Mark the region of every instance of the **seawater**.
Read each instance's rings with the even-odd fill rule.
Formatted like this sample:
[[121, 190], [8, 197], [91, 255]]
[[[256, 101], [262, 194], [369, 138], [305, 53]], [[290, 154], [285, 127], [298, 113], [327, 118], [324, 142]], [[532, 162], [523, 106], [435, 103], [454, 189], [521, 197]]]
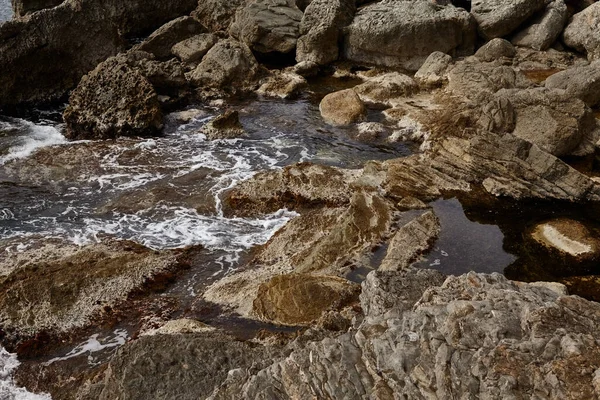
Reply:
[[8, 20], [12, 18], [13, 13], [10, 0], [0, 0], [0, 23], [1, 23]]

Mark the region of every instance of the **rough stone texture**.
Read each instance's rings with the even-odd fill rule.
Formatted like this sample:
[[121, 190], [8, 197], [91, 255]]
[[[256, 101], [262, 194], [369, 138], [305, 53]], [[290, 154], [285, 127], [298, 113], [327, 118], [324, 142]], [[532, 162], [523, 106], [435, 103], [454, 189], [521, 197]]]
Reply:
[[547, 50], [557, 39], [561, 33], [567, 22], [569, 17], [567, 6], [563, 0], [554, 0], [547, 5], [545, 10], [533, 22], [533, 23], [515, 35], [512, 39], [513, 44], [519, 46], [529, 47], [536, 50]]
[[565, 285], [571, 294], [577, 295], [592, 301], [599, 302], [600, 300], [600, 277], [596, 275], [589, 275], [585, 276], [573, 276], [561, 279], [560, 282]]
[[415, 74], [414, 78], [418, 83], [427, 87], [438, 86], [444, 83], [447, 79], [446, 74], [449, 67], [452, 62], [452, 58], [450, 55], [437, 51], [430, 54], [427, 58], [424, 63]]
[[380, 271], [398, 271], [406, 268], [422, 254], [429, 250], [439, 235], [441, 228], [439, 220], [433, 211], [428, 211], [412, 220], [400, 228], [394, 235], [389, 243], [386, 255], [379, 268]]
[[440, 7], [426, 0], [410, 1], [392, 1], [388, 0], [367, 6], [358, 11], [351, 25], [347, 28], [344, 40], [344, 56], [354, 62], [402, 68], [412, 71], [417, 71], [433, 51], [459, 55], [473, 54], [475, 31], [473, 20], [469, 13], [464, 10], [450, 6]]
[[325, 65], [337, 60], [339, 56], [339, 46], [341, 39], [342, 29], [351, 23], [356, 10], [355, 0], [313, 0], [305, 11], [300, 24], [300, 37], [297, 44], [296, 59], [299, 62], [308, 61], [321, 65]]
[[193, 18], [188, 16], [184, 16], [173, 20], [162, 26], [136, 47], [138, 50], [147, 52], [153, 54], [159, 59], [166, 59], [171, 57], [171, 50], [174, 45], [197, 34], [202, 33], [205, 29], [198, 21]]
[[365, 106], [356, 92], [351, 89], [347, 89], [329, 94], [323, 98], [319, 106], [321, 115], [326, 122], [333, 125], [347, 125], [364, 120], [366, 116], [367, 111]]
[[191, 82], [202, 89], [211, 89], [224, 91], [232, 94], [245, 92], [255, 89], [258, 73], [258, 64], [250, 49], [245, 44], [229, 39], [220, 41], [212, 47], [204, 57], [199, 65], [188, 76]]
[[51, 8], [55, 7], [61, 4], [65, 0], [11, 0], [11, 3], [14, 14], [17, 17], [21, 17], [27, 14], [44, 9]]
[[209, 34], [202, 34], [191, 37], [175, 44], [171, 49], [171, 53], [177, 57], [183, 62], [187, 64], [192, 64], [200, 61], [213, 46], [217, 43], [218, 39], [216, 35], [208, 33]]
[[234, 21], [229, 28], [229, 33], [234, 37], [243, 42], [253, 50], [260, 53], [289, 53], [295, 50], [299, 32], [299, 27], [303, 14], [296, 6], [294, 0], [252, 0], [245, 7], [238, 10]]
[[600, 105], [600, 60], [593, 62], [588, 66], [574, 67], [554, 74], [545, 80], [545, 87], [552, 89], [561, 89], [566, 90], [567, 94], [580, 99], [585, 102], [588, 106], [592, 107]]
[[273, 278], [259, 287], [257, 295], [253, 302], [253, 312], [259, 319], [277, 324], [292, 325], [305, 325], [316, 321], [324, 312], [339, 309], [357, 301], [360, 290], [360, 286], [349, 282], [344, 279], [332, 276], [317, 276], [301, 274], [293, 274], [289, 275], [280, 275]]
[[589, 60], [600, 59], [600, 31], [598, 27], [600, 23], [600, 2], [596, 2], [579, 13], [574, 15], [563, 32], [563, 41], [566, 45], [579, 51], [587, 54]]
[[158, 275], [174, 273], [179, 267], [174, 253], [159, 253], [132, 242], [122, 241], [107, 241], [102, 243], [80, 247], [63, 243], [57, 244], [46, 244], [37, 249], [15, 255], [3, 256], [0, 260], [0, 285], [1, 289], [0, 304], [0, 325], [9, 340], [25, 340], [40, 332], [62, 333], [89, 324], [92, 318], [97, 318], [107, 309], [118, 306], [133, 291], [141, 289]]
[[511, 43], [506, 40], [500, 38], [496, 38], [491, 40], [479, 49], [475, 54], [478, 59], [483, 62], [491, 62], [499, 59], [503, 57], [511, 58], [515, 56], [516, 52], [515, 48]]
[[225, 139], [233, 139], [239, 137], [245, 133], [244, 129], [239, 120], [239, 112], [232, 110], [227, 110], [226, 112], [218, 116], [202, 127], [200, 132], [206, 135], [208, 140]]
[[180, 0], [169, 2], [140, 0], [124, 2], [120, 0], [68, 0], [57, 7], [37, 12], [26, 17], [6, 22], [0, 26], [0, 79], [0, 107], [20, 104], [24, 102], [37, 102], [57, 99], [76, 86], [82, 76], [93, 69], [102, 61], [124, 49], [124, 44], [121, 35], [136, 35], [157, 27], [171, 19], [189, 13], [196, 5], [196, 0]]
[[415, 81], [409, 76], [396, 72], [391, 72], [371, 78], [364, 83], [352, 88], [364, 103], [382, 106], [390, 106], [397, 98], [410, 96], [418, 91], [418, 87]]
[[246, 3], [244, 0], [203, 0], [197, 2], [197, 8], [192, 12], [192, 16], [197, 19], [200, 23], [212, 32], [227, 31], [235, 16], [236, 10]]
[[284, 99], [289, 99], [298, 96], [301, 90], [309, 84], [304, 77], [292, 72], [272, 72], [270, 76], [260, 82], [260, 86], [257, 91], [257, 93], [264, 96], [281, 98]]
[[477, 22], [480, 35], [484, 38], [489, 40], [494, 38], [503, 37], [511, 33], [537, 12], [543, 9], [546, 3], [545, 0], [472, 0], [471, 13]]
[[260, 172], [250, 179], [240, 183], [225, 195], [223, 210], [226, 215], [252, 216], [274, 212], [282, 208], [295, 209], [311, 208], [317, 206], [326, 206], [335, 207], [346, 205], [350, 202], [350, 194], [349, 185], [356, 177], [357, 171], [345, 170], [327, 166], [308, 163], [300, 163], [277, 170]]
[[64, 119], [67, 125], [66, 137], [73, 139], [108, 139], [120, 136], [141, 135], [145, 136], [158, 133], [162, 128], [162, 113], [157, 94], [153, 86], [138, 69], [131, 65], [131, 60], [126, 56], [120, 55], [109, 59], [102, 63], [94, 70], [83, 78], [77, 88], [72, 92], [68, 106], [64, 113]]
[[[537, 145], [543, 150], [556, 156], [566, 156], [576, 150], [586, 136], [596, 128], [595, 120], [591, 112], [582, 101], [567, 96], [561, 91], [541, 89], [530, 89], [526, 90], [502, 90], [497, 93], [488, 112], [498, 115], [497, 119], [504, 122], [505, 126], [496, 130], [512, 132], [514, 135]], [[512, 130], [506, 124], [514, 119], [514, 126]], [[514, 117], [510, 116], [511, 112], [514, 112]]]
[[540, 223], [531, 229], [530, 236], [537, 242], [552, 252], [557, 253], [563, 257], [569, 257], [575, 263], [584, 260], [588, 260], [597, 259], [600, 255], [600, 240], [595, 237], [585, 225], [578, 221], [565, 218], [561, 218]]

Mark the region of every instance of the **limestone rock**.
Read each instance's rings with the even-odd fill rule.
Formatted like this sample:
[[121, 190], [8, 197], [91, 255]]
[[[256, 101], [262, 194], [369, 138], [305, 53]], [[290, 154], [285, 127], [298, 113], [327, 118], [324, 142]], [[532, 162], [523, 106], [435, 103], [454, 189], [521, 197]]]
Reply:
[[261, 82], [260, 86], [256, 93], [265, 96], [286, 99], [292, 98], [298, 95], [300, 91], [308, 85], [307, 81], [301, 76], [292, 72], [275, 72]]
[[197, 34], [202, 33], [205, 29], [198, 21], [193, 18], [188, 16], [184, 16], [169, 22], [161, 27], [150, 35], [149, 37], [136, 47], [138, 50], [147, 52], [153, 54], [160, 59], [171, 58], [171, 48], [176, 44]]
[[563, 32], [563, 40], [566, 45], [579, 51], [587, 54], [589, 60], [600, 59], [600, 30], [597, 28], [600, 23], [600, 3], [596, 2], [573, 16]]
[[233, 139], [243, 135], [245, 131], [239, 120], [239, 115], [238, 111], [228, 110], [226, 112], [218, 116], [202, 127], [200, 132], [206, 135], [208, 140], [225, 139]]
[[359, 85], [353, 88], [363, 102], [374, 105], [383, 106], [391, 106], [395, 98], [408, 97], [414, 94], [418, 91], [418, 87], [415, 81], [409, 76], [396, 72], [391, 72], [368, 79], [365, 83]]
[[600, 254], [600, 240], [595, 237], [583, 224], [575, 220], [561, 218], [538, 224], [532, 230], [530, 234], [535, 241], [554, 252], [556, 252], [562, 256], [570, 257], [574, 260], [585, 260], [596, 259]]
[[427, 87], [436, 86], [440, 85], [446, 81], [447, 81], [446, 74], [449, 67], [452, 62], [452, 56], [437, 51], [430, 54], [427, 58], [424, 63], [415, 74], [414, 78], [418, 83]]
[[236, 13], [235, 19], [229, 28], [229, 33], [234, 37], [249, 46], [252, 50], [262, 53], [289, 53], [295, 50], [299, 34], [299, 26], [303, 14], [296, 6], [294, 0], [252, 0], [243, 8], [239, 9]]
[[566, 90], [567, 94], [580, 99], [585, 102], [588, 106], [593, 107], [600, 105], [600, 60], [593, 62], [587, 66], [574, 67], [554, 74], [546, 79], [545, 86], [551, 89], [561, 89]]
[[515, 35], [512, 39], [513, 45], [528, 47], [538, 50], [547, 50], [558, 38], [568, 20], [569, 15], [567, 6], [563, 0], [554, 0], [547, 5], [545, 10], [533, 22], [533, 23]]
[[61, 4], [65, 0], [11, 0], [11, 3], [14, 14], [18, 17], [21, 17], [27, 14], [38, 11], [43, 9], [52, 8]]
[[543, 9], [546, 2], [543, 0], [472, 0], [471, 13], [477, 22], [479, 31], [482, 37], [489, 40], [494, 38], [503, 37], [511, 33], [537, 12]]
[[145, 136], [156, 134], [162, 129], [162, 113], [156, 91], [149, 81], [143, 76], [141, 72], [131, 65], [126, 56], [118, 56], [109, 59], [101, 64], [93, 71], [82, 79], [77, 89], [72, 92], [68, 106], [64, 113], [64, 119], [67, 125], [66, 137], [73, 139], [107, 139], [122, 136], [140, 135]]
[[325, 65], [338, 59], [339, 55], [339, 45], [341, 37], [342, 29], [351, 23], [356, 9], [354, 0], [313, 0], [305, 11], [300, 24], [300, 37], [297, 44], [296, 59], [299, 62], [308, 61], [321, 65]]
[[197, 19], [200, 23], [212, 32], [227, 31], [235, 16], [237, 10], [244, 5], [245, 1], [243, 0], [204, 0], [197, 2], [197, 8], [192, 12], [192, 16]]
[[335, 125], [348, 125], [365, 119], [367, 111], [365, 106], [356, 92], [351, 89], [346, 89], [337, 92], [331, 93], [323, 98], [319, 106], [321, 115], [326, 122]]
[[389, 244], [386, 255], [379, 268], [380, 271], [398, 271], [406, 268], [422, 254], [430, 248], [439, 235], [441, 228], [439, 220], [432, 211], [429, 211], [412, 220], [400, 228], [394, 235]]
[[450, 6], [440, 7], [429, 1], [388, 1], [368, 5], [358, 11], [351, 25], [347, 28], [344, 40], [344, 54], [347, 59], [354, 62], [402, 68], [412, 71], [417, 71], [432, 52], [437, 51], [450, 54], [461, 55], [472, 54], [475, 40], [475, 30], [472, 18], [465, 10]]
[[483, 62], [490, 62], [494, 61], [503, 57], [511, 58], [515, 56], [516, 52], [515, 48], [511, 43], [506, 40], [500, 38], [496, 38], [491, 40], [479, 49], [475, 54], [478, 59]]
[[344, 279], [332, 276], [318, 276], [298, 274], [280, 275], [273, 278], [268, 282], [261, 285], [253, 304], [253, 312], [259, 319], [278, 324], [291, 325], [304, 325], [315, 321], [326, 311], [339, 309], [357, 301], [360, 290], [360, 286], [349, 282]]
[[216, 35], [208, 33], [209, 34], [202, 34], [191, 37], [175, 44], [171, 49], [171, 53], [177, 57], [183, 62], [187, 64], [192, 64], [200, 61], [213, 46], [217, 43], [218, 39]]

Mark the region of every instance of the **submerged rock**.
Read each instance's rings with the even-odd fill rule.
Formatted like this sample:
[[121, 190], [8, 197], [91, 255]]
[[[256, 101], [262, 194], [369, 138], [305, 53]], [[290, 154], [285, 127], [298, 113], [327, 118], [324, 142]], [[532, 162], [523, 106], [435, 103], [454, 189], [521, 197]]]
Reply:
[[319, 106], [321, 115], [326, 122], [335, 125], [347, 125], [364, 120], [366, 116], [367, 111], [365, 106], [356, 92], [351, 89], [344, 90], [328, 94], [322, 100]]
[[576, 261], [596, 259], [600, 256], [600, 240], [595, 237], [585, 226], [578, 221], [562, 218], [538, 224], [532, 230], [530, 234], [534, 240], [551, 251], [556, 252], [564, 257], [569, 257]]
[[208, 140], [225, 139], [233, 139], [239, 137], [245, 133], [244, 129], [239, 120], [239, 112], [232, 110], [227, 110], [226, 112], [216, 117], [204, 126], [202, 128], [200, 132], [206, 135]]

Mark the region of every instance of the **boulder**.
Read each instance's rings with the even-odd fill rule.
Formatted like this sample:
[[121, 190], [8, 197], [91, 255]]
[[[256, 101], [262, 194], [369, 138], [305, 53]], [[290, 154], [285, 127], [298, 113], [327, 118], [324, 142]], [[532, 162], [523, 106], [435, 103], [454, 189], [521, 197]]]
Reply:
[[159, 59], [169, 59], [172, 55], [171, 50], [174, 45], [197, 34], [202, 33], [205, 29], [198, 21], [193, 18], [188, 16], [184, 16], [173, 20], [162, 26], [136, 47], [137, 50], [144, 51], [153, 54]]
[[[92, 70], [102, 61], [126, 48], [122, 36], [134, 36], [155, 28], [172, 19], [188, 13], [196, 6], [197, 0], [179, 0], [168, 2], [153, 0], [137, 0], [124, 2], [115, 0], [67, 0], [59, 6], [34, 13], [26, 17], [6, 22], [0, 26], [0, 88], [0, 107], [11, 106], [26, 102], [41, 102], [57, 99], [76, 86], [83, 75]], [[102, 23], [98, 22], [101, 15]]]
[[212, 32], [227, 31], [235, 16], [236, 11], [245, 4], [245, 0], [203, 0], [197, 2], [197, 8], [190, 14], [199, 21], [204, 26]]
[[561, 257], [567, 257], [574, 262], [597, 260], [600, 256], [600, 240], [584, 225], [580, 222], [575, 220], [564, 218], [560, 218], [537, 224], [530, 230], [530, 237], [549, 251]]
[[202, 127], [200, 133], [205, 134], [208, 140], [227, 139], [233, 139], [242, 136], [245, 132], [242, 125], [239, 120], [239, 112], [232, 110], [227, 110], [226, 112], [218, 116]]
[[272, 72], [269, 76], [261, 81], [257, 93], [264, 96], [286, 99], [292, 98], [298, 95], [300, 91], [308, 85], [308, 83], [304, 77], [292, 72]]
[[305, 11], [300, 24], [300, 37], [297, 44], [296, 59], [299, 62], [308, 61], [321, 65], [325, 65], [337, 60], [339, 56], [339, 46], [342, 30], [344, 28], [352, 22], [356, 8], [354, 0], [313, 0]]
[[507, 36], [515, 30], [537, 12], [543, 9], [546, 4], [546, 0], [472, 0], [471, 13], [477, 22], [479, 32], [482, 37], [489, 40], [495, 38]]
[[43, 9], [52, 8], [57, 6], [61, 4], [64, 0], [11, 0], [11, 3], [14, 14], [17, 17], [21, 17], [26, 15]]
[[485, 62], [491, 62], [499, 59], [503, 57], [512, 58], [516, 55], [516, 51], [514, 47], [511, 43], [506, 40], [500, 38], [496, 38], [491, 40], [479, 49], [477, 51], [475, 55], [480, 61]]
[[589, 60], [600, 59], [600, 31], [598, 27], [600, 23], [600, 3], [596, 2], [573, 16], [563, 32], [563, 41], [567, 46], [587, 55]]
[[344, 90], [328, 94], [322, 100], [319, 106], [321, 115], [326, 122], [335, 125], [346, 125], [365, 120], [367, 111], [365, 106], [356, 92], [351, 89]]
[[108, 59], [87, 75], [83, 77], [77, 88], [71, 93], [69, 104], [63, 115], [67, 127], [65, 135], [71, 139], [113, 139], [120, 136], [145, 136], [158, 134], [162, 128], [162, 120], [163, 116], [158, 96], [153, 86], [125, 55], [121, 55]]
[[259, 66], [251, 50], [244, 44], [231, 39], [226, 39], [220, 41], [212, 47], [204, 57], [199, 65], [188, 76], [191, 82], [201, 89], [213, 89], [230, 93], [241, 93], [252, 90], [256, 87], [258, 75]]
[[387, 107], [391, 105], [394, 100], [403, 97], [408, 97], [414, 94], [418, 91], [418, 86], [412, 78], [406, 75], [396, 72], [391, 72], [368, 79], [366, 82], [355, 87], [353, 89], [364, 103], [374, 105]]
[[261, 53], [289, 53], [295, 51], [299, 33], [299, 27], [303, 14], [296, 6], [294, 0], [252, 0], [245, 7], [238, 10], [234, 20], [229, 29], [229, 34], [244, 43], [254, 51]]
[[561, 33], [567, 22], [569, 17], [567, 6], [563, 0], [554, 0], [547, 5], [545, 10], [540, 15], [536, 17], [532, 24], [516, 34], [512, 39], [512, 43], [517, 46], [529, 47], [533, 49], [542, 51], [548, 49], [557, 39]]
[[600, 105], [600, 60], [591, 63], [590, 65], [570, 68], [552, 75], [546, 79], [545, 86], [550, 89], [562, 89], [566, 91], [568, 95], [575, 97], [585, 102], [588, 106], [593, 107]]
[[39, 248], [0, 259], [0, 269], [3, 273], [0, 282], [2, 289], [0, 297], [0, 316], [3, 332], [9, 337], [4, 339], [23, 341], [41, 332], [58, 334], [86, 326], [102, 317], [109, 309], [117, 307], [136, 291], [140, 291], [147, 285], [161, 276], [171, 275], [181, 268], [174, 253], [167, 252], [159, 253], [132, 242], [124, 241], [106, 241], [81, 247], [64, 243], [44, 244]]
[[424, 63], [415, 74], [414, 78], [418, 83], [427, 87], [433, 87], [443, 84], [447, 79], [446, 74], [449, 67], [452, 62], [452, 58], [451, 56], [441, 52], [432, 52], [427, 58]]
[[385, 1], [368, 5], [358, 11], [351, 25], [347, 27], [344, 39], [344, 54], [347, 59], [354, 62], [406, 69], [410, 71], [417, 71], [432, 52], [438, 51], [459, 56], [471, 54], [474, 50], [475, 30], [472, 18], [466, 10], [448, 6], [437, 6], [428, 0], [408, 1]]
[[278, 324], [289, 325], [306, 325], [316, 321], [325, 311], [336, 310], [357, 302], [361, 287], [344, 279], [332, 276], [317, 276], [301, 274], [292, 274], [290, 275], [280, 275], [273, 278], [259, 287], [257, 295], [253, 302], [253, 313], [261, 320]]
[[171, 49], [171, 53], [181, 60], [184, 64], [193, 64], [199, 62], [218, 41], [218, 39], [216, 35], [209, 33], [207, 34], [202, 34], [191, 37], [175, 44]]

